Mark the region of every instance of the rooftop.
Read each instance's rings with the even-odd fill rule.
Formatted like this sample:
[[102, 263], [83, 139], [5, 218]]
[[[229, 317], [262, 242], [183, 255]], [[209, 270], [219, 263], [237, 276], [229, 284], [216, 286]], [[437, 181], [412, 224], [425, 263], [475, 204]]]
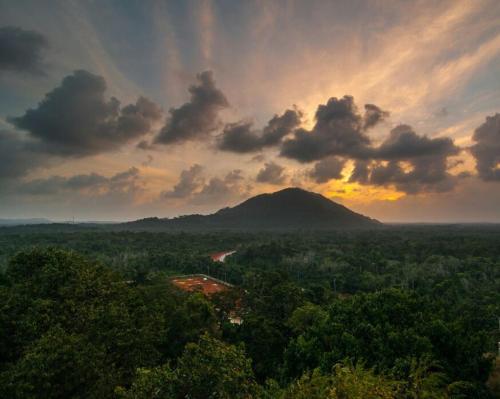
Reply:
[[191, 292], [196, 291], [202, 292], [204, 295], [209, 296], [219, 292], [221, 292], [231, 288], [230, 284], [203, 274], [196, 274], [198, 275], [176, 276], [171, 279], [172, 283], [179, 288], [185, 291]]

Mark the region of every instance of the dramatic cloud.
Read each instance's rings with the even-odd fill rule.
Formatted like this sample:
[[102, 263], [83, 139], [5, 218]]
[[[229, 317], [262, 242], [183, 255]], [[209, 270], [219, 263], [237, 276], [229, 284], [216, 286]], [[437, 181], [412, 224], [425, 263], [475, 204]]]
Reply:
[[0, 180], [5, 179], [13, 179], [23, 176], [33, 169], [34, 169], [48, 162], [45, 156], [27, 148], [27, 141], [19, 132], [15, 132], [4, 130], [0, 130]]
[[389, 113], [372, 104], [365, 104], [365, 115], [360, 115], [351, 96], [345, 96], [340, 99], [332, 98], [324, 105], [319, 106], [316, 113], [316, 122], [312, 130], [296, 129], [293, 138], [283, 141], [281, 155], [302, 162], [319, 161], [307, 175], [322, 184], [330, 179], [340, 178], [344, 161], [337, 160], [335, 155], [355, 160], [355, 166], [349, 181], [363, 184], [393, 186], [399, 190], [412, 194], [424, 191], [446, 191], [452, 189], [457, 179], [448, 172], [448, 157], [458, 155], [460, 150], [450, 138], [432, 138], [417, 135], [409, 125], [400, 125], [392, 129], [387, 139], [378, 147], [374, 146], [365, 132], [387, 118]]
[[144, 97], [140, 97], [135, 104], [128, 105], [120, 109], [120, 103], [115, 97], [105, 100], [106, 82], [103, 78], [83, 70], [79, 70], [64, 78], [60, 86], [48, 93], [35, 109], [30, 109], [22, 116], [7, 119], [17, 128], [28, 131], [33, 139], [37, 140], [36, 145], [40, 151], [60, 156], [69, 156], [78, 157], [91, 155], [116, 149], [123, 145], [148, 133], [151, 129], [154, 122], [161, 118], [161, 110], [157, 105]]
[[443, 192], [451, 190], [454, 186], [457, 179], [446, 171], [446, 158], [430, 156], [414, 160], [409, 165], [396, 161], [390, 161], [385, 165], [377, 163], [371, 168], [370, 184], [375, 185], [394, 185], [398, 190], [411, 194], [415, 194], [421, 192]]
[[48, 195], [54, 195], [66, 191], [78, 191], [81, 189], [98, 187], [106, 182], [107, 179], [103, 176], [95, 173], [83, 175], [76, 175], [72, 177], [53, 176], [43, 179], [36, 179], [20, 184], [17, 191], [22, 194], [35, 195], [33, 196]]
[[265, 164], [265, 165], [258, 173], [256, 177], [256, 181], [260, 183], [267, 183], [276, 185], [285, 184], [286, 177], [284, 173], [285, 169], [281, 166], [273, 162], [270, 162]]
[[259, 132], [252, 130], [253, 126], [253, 122], [237, 122], [235, 123], [230, 123], [225, 126], [222, 134], [219, 138], [218, 145], [217, 143], [218, 148], [224, 151], [230, 151], [238, 153], [244, 153], [260, 150], [260, 141]]
[[[345, 2], [340, 11], [337, 1], [295, 2], [292, 10], [262, 2], [190, 2], [184, 7], [171, 7], [160, 2], [134, 2], [133, 13], [152, 16], [128, 21], [130, 8], [116, 1], [106, 5], [106, 18], [96, 18], [99, 2], [47, 1], [0, 0], [0, 153], [0, 193], [9, 193], [24, 184], [26, 194], [0, 198], [1, 217], [40, 216], [64, 220], [70, 215], [114, 219], [211, 211], [217, 206], [191, 206], [195, 200], [229, 196], [228, 185], [255, 185], [254, 194], [293, 184], [334, 196], [336, 189], [345, 204], [360, 212], [361, 205], [387, 199], [387, 208], [399, 212], [397, 202], [407, 197], [404, 220], [431, 219], [455, 206], [454, 220], [460, 219], [463, 210], [469, 210], [469, 220], [500, 220], [500, 209], [489, 196], [500, 192], [500, 138], [498, 133], [500, 49], [499, 0]], [[79, 200], [71, 192], [107, 191], [105, 179], [133, 165], [140, 168], [145, 190], [133, 207], [116, 207], [109, 197], [93, 203], [91, 194]], [[257, 174], [271, 161], [285, 168], [283, 186], [255, 182]], [[197, 178], [181, 180], [181, 172], [197, 163], [204, 167]], [[455, 203], [465, 188], [471, 190], [460, 209]], [[36, 193], [44, 189], [61, 193], [49, 198]], [[85, 69], [96, 75], [84, 77], [74, 69]], [[146, 99], [137, 101], [140, 94], [158, 103], [165, 111]], [[376, 204], [366, 214], [379, 215]], [[373, 34], [359, 35], [360, 25]], [[492, 204], [489, 212], [482, 212], [484, 203]], [[400, 121], [408, 125], [391, 131]], [[466, 180], [463, 170], [475, 175]], [[440, 197], [434, 208], [430, 199]], [[468, 146], [460, 154], [456, 146]], [[422, 204], [426, 212], [414, 209]], [[81, 183], [81, 189], [68, 188]], [[163, 190], [168, 198], [159, 199]], [[380, 217], [391, 219], [388, 212]]]
[[[454, 179], [447, 171], [447, 157], [459, 154], [460, 150], [450, 138], [432, 138], [417, 135], [410, 126], [400, 125], [391, 130], [388, 138], [378, 147], [373, 146], [365, 132], [387, 118], [389, 113], [372, 104], [366, 104], [363, 117], [358, 111], [351, 96], [345, 96], [340, 99], [332, 98], [324, 105], [319, 106], [316, 113], [316, 122], [312, 130], [297, 129], [292, 139], [285, 140], [282, 146], [281, 155], [302, 162], [320, 161], [308, 175], [320, 183], [340, 175], [338, 169], [342, 166], [331, 156], [340, 156], [355, 160], [355, 167], [350, 177], [351, 182], [355, 181], [362, 184], [393, 185], [399, 189], [408, 193], [415, 193], [423, 190], [442, 191], [452, 188]], [[402, 166], [406, 161], [406, 168]]]
[[400, 125], [391, 130], [389, 137], [377, 148], [373, 150], [372, 156], [374, 160], [357, 160], [353, 171], [350, 177], [351, 182], [355, 181], [364, 184], [387, 186], [393, 186], [400, 191], [410, 194], [415, 194], [421, 192], [442, 192], [451, 190], [456, 184], [458, 177], [451, 175], [448, 171], [448, 157], [458, 155], [460, 151], [449, 138], [436, 138], [432, 139], [425, 136], [418, 136], [408, 125]]
[[426, 136], [420, 136], [415, 133], [409, 125], [399, 125], [391, 130], [389, 136], [376, 151], [373, 157], [389, 160], [395, 159], [404, 160], [424, 156], [433, 156], [444, 157], [458, 154], [460, 149], [454, 145], [453, 141], [449, 138], [436, 138], [432, 139]]
[[10, 71], [34, 74], [39, 74], [43, 73], [42, 56], [43, 51], [48, 47], [48, 42], [44, 35], [37, 32], [29, 30], [25, 30], [18, 27], [7, 26], [0, 28], [0, 71]]
[[223, 132], [218, 141], [218, 148], [225, 151], [230, 151], [238, 153], [245, 153], [259, 151], [267, 147], [278, 145], [284, 137], [291, 133], [300, 125], [302, 114], [299, 110], [286, 110], [281, 116], [275, 115], [261, 131], [252, 130], [253, 126], [252, 122], [240, 122], [226, 125]]
[[350, 180], [356, 180], [360, 183], [385, 186], [394, 185], [398, 190], [413, 194], [425, 191], [432, 192], [442, 192], [452, 190], [458, 178], [448, 173], [448, 157], [460, 154], [460, 150], [450, 138], [432, 138], [417, 135], [409, 125], [400, 125], [391, 130], [389, 136], [374, 152], [373, 157], [379, 160], [371, 165], [370, 174], [368, 179], [368, 164], [358, 163]]
[[349, 182], [357, 182], [361, 184], [368, 184], [369, 180], [369, 166], [370, 162], [365, 160], [356, 160], [354, 164], [354, 168], [349, 178]]
[[116, 133], [124, 138], [128, 137], [132, 138], [146, 134], [150, 131], [154, 122], [160, 119], [162, 115], [162, 111], [160, 107], [149, 99], [140, 96], [135, 104], [130, 104], [122, 108], [120, 115], [117, 120]]
[[329, 157], [316, 163], [313, 168], [308, 172], [308, 176], [316, 182], [320, 184], [325, 183], [332, 179], [342, 179], [342, 171], [345, 165], [345, 160], [335, 157]]
[[70, 177], [57, 176], [53, 176], [43, 179], [36, 179], [18, 184], [16, 191], [20, 194], [35, 196], [40, 196], [57, 195], [67, 193], [71, 193], [77, 195], [83, 195], [99, 196], [119, 193], [124, 194], [133, 194], [141, 189], [138, 179], [140, 174], [137, 168], [133, 167], [125, 171], [118, 173], [110, 177], [106, 177], [96, 173], [75, 175]]
[[202, 175], [203, 167], [197, 164], [195, 164], [186, 170], [183, 170], [180, 175], [179, 182], [175, 185], [171, 191], [162, 192], [162, 196], [165, 198], [185, 198], [191, 196], [195, 192], [203, 185], [205, 180]]
[[220, 125], [218, 114], [222, 109], [227, 108], [229, 104], [224, 94], [216, 86], [212, 71], [206, 71], [197, 75], [198, 84], [190, 87], [189, 91], [191, 95], [190, 101], [177, 108], [173, 108], [169, 110], [170, 114], [165, 125], [154, 140], [155, 144], [173, 144], [203, 138], [216, 130]]
[[380, 122], [386, 119], [391, 114], [388, 112], [383, 110], [377, 106], [373, 104], [365, 104], [365, 113], [363, 118], [364, 120], [364, 129], [368, 129], [374, 126]]
[[476, 161], [476, 167], [479, 177], [486, 181], [500, 181], [500, 114], [498, 113], [493, 116], [488, 116], [485, 122], [475, 130], [472, 138], [475, 143], [470, 149], [470, 150]]
[[304, 129], [297, 129], [293, 138], [284, 141], [281, 150], [281, 155], [302, 162], [309, 162], [322, 159], [332, 155], [360, 158], [366, 157], [369, 152], [370, 140], [365, 132], [366, 128], [372, 126], [383, 119], [377, 112], [373, 111], [377, 107], [369, 105], [367, 110], [372, 115], [365, 118], [359, 113], [352, 96], [345, 96], [340, 99], [330, 98], [326, 104], [318, 106], [315, 116], [315, 125], [311, 131]]

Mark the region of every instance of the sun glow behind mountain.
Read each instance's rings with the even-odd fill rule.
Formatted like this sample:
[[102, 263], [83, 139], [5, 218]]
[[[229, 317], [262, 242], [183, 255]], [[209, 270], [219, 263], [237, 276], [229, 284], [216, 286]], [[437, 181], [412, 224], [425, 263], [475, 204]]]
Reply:
[[[499, 221], [500, 186], [498, 169], [500, 130], [500, 83], [497, 77], [500, 50], [499, 3], [493, 0], [463, 1], [348, 4], [344, 2], [260, 2], [230, 5], [218, 1], [115, 4], [64, 2], [48, 6], [40, 2], [5, 3], [0, 18], [0, 129], [0, 216], [123, 220], [152, 215], [171, 216], [194, 212], [207, 213], [258, 194], [294, 185], [320, 193], [354, 209], [386, 221]], [[37, 15], [36, 23], [28, 16]]]

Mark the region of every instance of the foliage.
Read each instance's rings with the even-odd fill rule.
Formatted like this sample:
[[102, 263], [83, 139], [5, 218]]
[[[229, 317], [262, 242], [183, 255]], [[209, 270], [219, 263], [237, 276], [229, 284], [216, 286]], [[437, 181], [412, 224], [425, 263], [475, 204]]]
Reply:
[[282, 395], [282, 399], [342, 399], [346, 398], [353, 399], [390, 399], [397, 398], [398, 385], [396, 382], [377, 375], [359, 365], [357, 366], [337, 364], [333, 369], [333, 374], [322, 374], [317, 368], [312, 372], [308, 372], [290, 386]]
[[[199, 234], [107, 231], [102, 228], [48, 226], [0, 229], [0, 398], [74, 398], [211, 397], [300, 398], [328, 397], [466, 398], [491, 398], [496, 379], [491, 363], [500, 337], [498, 326], [500, 311], [500, 229], [490, 226], [402, 226], [370, 231], [335, 231], [275, 234], [226, 232]], [[235, 284], [234, 289], [206, 299], [201, 293], [185, 293], [169, 283], [169, 275], [205, 273]], [[210, 261], [209, 253], [237, 249], [224, 263]], [[234, 313], [244, 319], [241, 325], [229, 322]]]
[[[25, 392], [29, 392], [29, 397], [59, 397], [64, 398], [73, 396], [71, 382], [72, 378], [68, 376], [69, 388], [52, 391], [52, 387], [70, 368], [81, 385], [75, 392], [84, 397], [105, 397], [113, 391], [115, 385], [128, 383], [138, 367], [155, 366], [160, 362], [180, 353], [187, 342], [194, 340], [203, 332], [215, 330], [215, 315], [210, 303], [204, 297], [183, 295], [174, 289], [165, 281], [148, 286], [135, 287], [125, 282], [107, 268], [86, 260], [78, 255], [55, 249], [22, 252], [13, 259], [7, 271], [9, 285], [1, 288], [1, 332], [1, 344], [0, 389], [10, 393], [7, 397], [26, 397]], [[95, 383], [103, 377], [106, 382]]]
[[117, 389], [123, 398], [137, 399], [156, 398], [191, 398], [196, 399], [225, 398], [229, 399], [246, 398], [254, 396], [258, 390], [254, 379], [250, 360], [246, 358], [242, 348], [225, 344], [207, 335], [203, 335], [198, 342], [188, 344], [174, 369], [167, 365], [153, 369], [140, 369], [137, 376], [129, 390]]

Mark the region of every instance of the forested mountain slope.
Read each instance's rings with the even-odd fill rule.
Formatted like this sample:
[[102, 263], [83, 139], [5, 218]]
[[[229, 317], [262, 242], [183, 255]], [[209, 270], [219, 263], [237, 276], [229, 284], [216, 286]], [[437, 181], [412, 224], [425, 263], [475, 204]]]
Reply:
[[255, 196], [232, 208], [224, 208], [211, 215], [189, 215], [171, 219], [149, 218], [114, 226], [118, 229], [145, 230], [158, 230], [181, 229], [193, 230], [216, 229], [249, 230], [328, 230], [343, 228], [370, 228], [382, 226], [380, 222], [352, 211], [345, 207], [330, 200], [319, 194], [296, 188], [288, 188], [274, 193]]

